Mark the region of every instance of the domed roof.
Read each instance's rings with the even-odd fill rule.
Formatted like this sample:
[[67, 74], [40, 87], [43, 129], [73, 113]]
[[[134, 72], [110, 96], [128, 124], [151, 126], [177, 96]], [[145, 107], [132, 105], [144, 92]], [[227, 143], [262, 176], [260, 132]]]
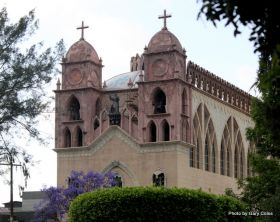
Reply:
[[73, 44], [69, 49], [66, 55], [67, 62], [71, 62], [88, 61], [88, 60], [92, 61], [96, 63], [100, 63], [99, 60], [99, 58], [93, 46], [83, 39], [80, 39], [80, 40]]
[[[120, 74], [109, 79], [105, 81], [106, 83], [106, 88], [103, 89], [108, 90], [112, 90], [125, 89], [129, 89], [128, 83], [131, 81], [131, 84], [134, 86], [131, 88], [137, 88], [137, 82], [138, 82], [140, 77], [139, 76], [141, 72], [140, 70], [136, 70], [138, 71], [129, 72]], [[145, 71], [142, 71], [142, 75], [144, 72]]]
[[183, 51], [181, 43], [179, 41], [176, 36], [167, 29], [166, 28], [164, 29], [163, 27], [163, 29], [155, 34], [151, 39], [148, 45], [148, 51], [151, 52], [157, 52], [166, 51], [174, 49], [176, 49], [180, 52], [182, 53]]

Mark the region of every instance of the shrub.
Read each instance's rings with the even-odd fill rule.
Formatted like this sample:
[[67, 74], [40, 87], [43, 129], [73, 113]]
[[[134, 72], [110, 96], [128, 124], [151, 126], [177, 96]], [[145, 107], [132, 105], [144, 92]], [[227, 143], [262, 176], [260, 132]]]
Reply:
[[246, 205], [238, 200], [231, 197], [215, 195], [193, 190], [173, 188], [139, 187], [132, 187], [128, 188], [121, 188], [103, 189], [81, 195], [74, 199], [70, 206], [69, 215], [70, 222], [111, 221], [123, 221], [127, 222], [144, 221], [170, 221], [223, 221], [251, 221], [250, 217], [231, 215], [230, 212], [236, 212], [238, 213], [247, 212]]

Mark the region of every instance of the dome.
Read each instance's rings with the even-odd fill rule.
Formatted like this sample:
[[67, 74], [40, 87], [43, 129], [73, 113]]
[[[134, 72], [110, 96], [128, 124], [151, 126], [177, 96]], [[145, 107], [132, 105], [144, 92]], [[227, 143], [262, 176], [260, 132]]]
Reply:
[[183, 50], [181, 44], [175, 35], [166, 29], [162, 29], [162, 30], [156, 33], [151, 39], [148, 45], [148, 51], [151, 52], [157, 52], [168, 51], [174, 49], [178, 50], [179, 52], [183, 53]]
[[[138, 82], [140, 77], [139, 76], [141, 72], [139, 69], [138, 71], [136, 71], [120, 74], [109, 79], [104, 82], [106, 82], [106, 86], [105, 90], [112, 90], [125, 89], [129, 89], [129, 88], [128, 84], [130, 80], [133, 86], [132, 88], [137, 88], [137, 82]], [[145, 71], [142, 71], [142, 75], [144, 72]]]
[[82, 39], [72, 45], [69, 49], [66, 55], [66, 58], [67, 62], [71, 62], [88, 61], [92, 61], [96, 63], [100, 63], [99, 60], [99, 58], [93, 46], [86, 41]]

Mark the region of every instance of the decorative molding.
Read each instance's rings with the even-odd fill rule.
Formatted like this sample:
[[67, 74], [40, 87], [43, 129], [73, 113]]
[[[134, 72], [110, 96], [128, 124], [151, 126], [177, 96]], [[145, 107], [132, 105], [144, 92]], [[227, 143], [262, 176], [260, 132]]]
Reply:
[[239, 109], [248, 114], [250, 113], [251, 100], [252, 96], [249, 94], [217, 76], [205, 69], [190, 61], [189, 60], [187, 67], [186, 79], [191, 79], [191, 83], [193, 87], [213, 96], [219, 100], [224, 102]]

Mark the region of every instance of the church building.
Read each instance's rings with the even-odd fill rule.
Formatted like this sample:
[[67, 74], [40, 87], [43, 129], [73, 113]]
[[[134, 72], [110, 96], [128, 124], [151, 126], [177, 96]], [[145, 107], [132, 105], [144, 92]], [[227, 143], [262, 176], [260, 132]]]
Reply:
[[92, 45], [84, 39], [84, 24], [79, 28], [82, 32], [81, 39], [71, 46], [62, 62], [62, 82], [58, 81], [55, 93], [55, 151], [57, 155], [57, 168], [58, 186], [63, 186], [67, 184], [67, 178], [72, 170], [107, 172], [112, 171], [117, 174], [120, 186], [146, 186], [185, 187], [215, 193], [224, 193], [226, 188], [231, 188], [236, 191], [237, 187], [236, 180], [250, 175], [250, 168], [248, 162], [248, 153], [252, 152], [252, 147], [246, 139], [245, 133], [247, 127], [254, 126], [250, 116], [250, 106], [251, 96], [242, 90], [187, 59], [186, 51], [173, 33], [168, 30], [166, 20], [169, 16], [164, 9], [164, 15], [159, 17], [164, 21], [163, 28], [152, 37], [142, 53], [131, 58], [129, 72], [117, 75], [102, 82], [102, 61]]

